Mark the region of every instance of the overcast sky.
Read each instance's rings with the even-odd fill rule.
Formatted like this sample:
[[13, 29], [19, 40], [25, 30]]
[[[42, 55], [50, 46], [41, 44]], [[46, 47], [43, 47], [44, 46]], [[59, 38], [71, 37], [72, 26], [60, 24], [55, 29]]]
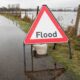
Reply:
[[0, 0], [0, 8], [2, 6], [6, 6], [6, 8], [8, 4], [18, 4], [19, 3], [21, 8], [36, 8], [36, 6], [40, 6], [44, 4], [46, 4], [51, 8], [60, 8], [64, 7], [62, 8], [67, 7], [72, 7], [72, 8], [76, 7], [80, 4], [80, 0]]

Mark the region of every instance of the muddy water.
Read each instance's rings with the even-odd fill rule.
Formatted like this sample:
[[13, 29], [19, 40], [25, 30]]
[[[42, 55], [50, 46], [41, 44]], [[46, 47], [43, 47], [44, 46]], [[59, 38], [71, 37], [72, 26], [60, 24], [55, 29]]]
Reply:
[[[63, 12], [59, 11], [58, 12], [52, 11], [53, 15], [55, 16], [57, 20], [64, 30], [68, 28], [70, 26], [74, 26], [75, 24], [77, 12], [65, 12], [61, 11]], [[35, 19], [36, 15], [36, 11], [29, 12], [29, 10], [26, 14], [26, 15], [32, 19]], [[25, 12], [22, 12], [21, 15], [22, 18], [25, 16]]]
[[[63, 74], [64, 70], [65, 69], [60, 70], [60, 69], [56, 71], [56, 74], [54, 70], [52, 71], [53, 70], [49, 71], [50, 70], [46, 71], [44, 70], [47, 69], [54, 69], [55, 67], [54, 65], [55, 61], [49, 56], [41, 58], [34, 58], [34, 66], [33, 66], [35, 71], [42, 70], [41, 72], [36, 72], [34, 73], [30, 72], [32, 73], [27, 73], [25, 76], [24, 72], [23, 53], [23, 41], [26, 35], [19, 27], [21, 26], [17, 25], [17, 27], [15, 21], [14, 23], [10, 20], [2, 16], [0, 16], [0, 80], [54, 80], [55, 74], [59, 76], [62, 74]], [[31, 56], [30, 52], [31, 54], [30, 50], [31, 48], [28, 44], [26, 47], [26, 62], [27, 66], [26, 67], [26, 71], [31, 71]], [[61, 64], [57, 63], [57, 68], [63, 68], [63, 66]]]

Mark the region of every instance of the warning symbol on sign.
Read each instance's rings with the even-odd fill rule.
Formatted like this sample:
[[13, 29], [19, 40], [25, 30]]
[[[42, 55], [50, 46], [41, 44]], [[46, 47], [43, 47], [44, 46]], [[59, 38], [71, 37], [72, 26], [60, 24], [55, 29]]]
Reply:
[[43, 5], [37, 17], [32, 25], [30, 30], [26, 37], [25, 41], [24, 39], [24, 44], [32, 44], [47, 43], [57, 43], [68, 42], [68, 37], [67, 37], [59, 24], [56, 19], [46, 5]]

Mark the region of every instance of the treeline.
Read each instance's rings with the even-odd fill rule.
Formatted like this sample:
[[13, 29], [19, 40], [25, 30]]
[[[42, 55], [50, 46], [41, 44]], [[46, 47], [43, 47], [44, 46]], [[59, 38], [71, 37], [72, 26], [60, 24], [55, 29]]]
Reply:
[[[0, 7], [0, 11], [13, 11], [14, 9], [14, 11], [18, 10], [25, 11], [37, 11], [37, 7], [36, 9], [30, 8], [25, 9], [19, 8], [10, 8], [2, 7], [1, 9]], [[68, 9], [64, 8], [66, 9], [49, 9], [52, 11], [77, 11], [77, 8], [72, 9]]]

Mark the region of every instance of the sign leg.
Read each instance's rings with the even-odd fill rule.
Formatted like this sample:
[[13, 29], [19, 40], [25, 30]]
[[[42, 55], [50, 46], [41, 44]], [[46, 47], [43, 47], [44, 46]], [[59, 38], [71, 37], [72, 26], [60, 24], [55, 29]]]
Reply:
[[26, 59], [25, 48], [25, 44], [23, 42], [23, 47], [24, 59], [24, 71], [26, 74]]
[[32, 73], [33, 71], [33, 67], [34, 69], [33, 64], [33, 49], [32, 51], [33, 46], [31, 44], [31, 55], [32, 67]]
[[68, 41], [68, 45], [69, 51], [69, 59], [73, 59], [72, 58], [71, 46], [70, 41]]
[[56, 48], [56, 43], [54, 43], [53, 46], [53, 50], [57, 49]]

